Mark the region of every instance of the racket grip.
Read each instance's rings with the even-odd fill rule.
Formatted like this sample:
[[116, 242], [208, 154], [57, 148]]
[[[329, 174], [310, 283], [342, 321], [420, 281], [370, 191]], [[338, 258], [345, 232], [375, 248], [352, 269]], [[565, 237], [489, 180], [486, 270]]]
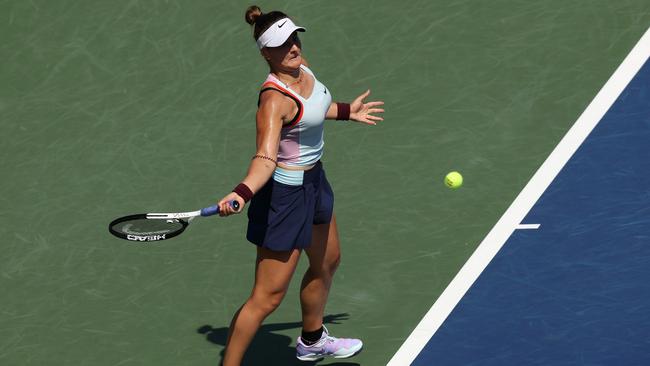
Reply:
[[212, 206], [211, 206], [201, 209], [200, 213], [202, 217], [211, 216], [219, 213], [219, 207], [218, 205], [214, 205]]
[[[219, 213], [219, 206], [217, 205], [214, 205], [201, 209], [200, 213], [202, 217], [211, 216]], [[234, 200], [230, 202], [231, 207], [235, 209], [235, 210], [239, 210], [239, 203], [235, 200]]]

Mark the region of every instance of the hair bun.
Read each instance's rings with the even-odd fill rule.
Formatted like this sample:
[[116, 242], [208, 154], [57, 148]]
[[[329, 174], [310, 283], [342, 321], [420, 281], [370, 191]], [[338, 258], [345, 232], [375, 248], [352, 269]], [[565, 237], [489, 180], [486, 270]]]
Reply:
[[245, 14], [245, 20], [248, 24], [253, 25], [254, 25], [258, 17], [262, 15], [263, 14], [261, 10], [258, 6], [254, 5], [248, 8]]

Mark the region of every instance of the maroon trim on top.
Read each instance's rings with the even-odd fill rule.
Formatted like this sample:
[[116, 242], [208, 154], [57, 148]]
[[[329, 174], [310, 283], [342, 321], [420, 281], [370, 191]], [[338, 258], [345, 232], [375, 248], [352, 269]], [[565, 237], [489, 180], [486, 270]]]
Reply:
[[[260, 92], [260, 94], [268, 90], [275, 90], [281, 93], [295, 101], [298, 107], [298, 111], [294, 119], [286, 125], [283, 126], [283, 128], [290, 128], [294, 126], [301, 120], [303, 115], [304, 109], [302, 102], [294, 95], [289, 91], [276, 83], [271, 81], [267, 81], [262, 85], [263, 89]], [[258, 101], [258, 107], [260, 102]]]

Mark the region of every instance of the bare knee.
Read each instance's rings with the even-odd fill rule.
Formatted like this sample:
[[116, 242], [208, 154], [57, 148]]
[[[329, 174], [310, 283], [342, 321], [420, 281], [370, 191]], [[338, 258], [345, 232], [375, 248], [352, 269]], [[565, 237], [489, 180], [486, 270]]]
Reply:
[[327, 265], [327, 269], [330, 273], [332, 275], [335, 273], [338, 268], [341, 261], [341, 256], [340, 252], [338, 252], [331, 256], [333, 257], [328, 261]]
[[278, 308], [282, 301], [286, 293], [286, 289], [285, 291], [280, 291], [268, 293], [263, 293], [260, 291], [255, 291], [248, 301], [251, 306], [253, 306], [256, 311], [260, 312], [262, 316], [266, 317]]
[[331, 279], [334, 275], [339, 266], [341, 259], [340, 251], [335, 253], [330, 253], [323, 261], [318, 263], [318, 265], [311, 264], [308, 270], [313, 277], [327, 279], [327, 280]]

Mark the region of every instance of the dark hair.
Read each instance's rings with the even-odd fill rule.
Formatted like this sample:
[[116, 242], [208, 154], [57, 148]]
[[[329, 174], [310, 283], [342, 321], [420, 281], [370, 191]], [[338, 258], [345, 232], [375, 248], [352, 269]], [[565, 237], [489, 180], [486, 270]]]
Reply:
[[289, 17], [285, 13], [278, 11], [274, 11], [267, 13], [262, 13], [261, 9], [258, 6], [254, 5], [248, 8], [245, 14], [245, 21], [249, 24], [253, 26], [254, 24], [254, 31], [253, 35], [256, 41], [261, 34], [265, 31], [273, 24], [280, 19]]

